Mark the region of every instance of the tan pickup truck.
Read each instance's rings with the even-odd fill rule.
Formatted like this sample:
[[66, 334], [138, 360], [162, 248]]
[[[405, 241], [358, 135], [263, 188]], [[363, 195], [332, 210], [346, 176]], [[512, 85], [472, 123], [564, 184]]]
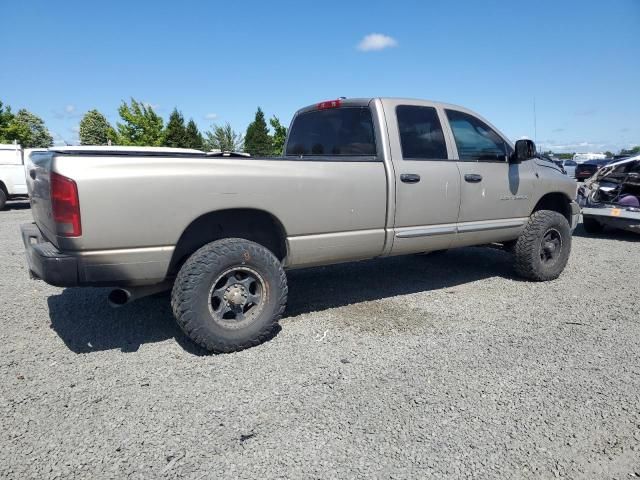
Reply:
[[293, 118], [283, 156], [275, 158], [215, 155], [193, 150], [128, 147], [63, 147], [35, 153], [30, 173], [33, 223], [23, 226], [22, 233], [32, 276], [58, 286], [116, 286], [108, 297], [113, 304], [123, 304], [141, 296], [171, 289], [171, 303], [178, 323], [190, 338], [208, 350], [227, 352], [258, 344], [272, 331], [285, 308], [287, 297], [286, 269], [500, 242], [513, 252], [516, 272], [531, 280], [556, 279], [566, 265], [579, 212], [575, 199], [577, 185], [552, 163], [537, 158], [533, 141], [521, 140], [513, 144], [481, 116], [458, 106], [427, 101], [389, 98], [328, 100], [299, 110]]

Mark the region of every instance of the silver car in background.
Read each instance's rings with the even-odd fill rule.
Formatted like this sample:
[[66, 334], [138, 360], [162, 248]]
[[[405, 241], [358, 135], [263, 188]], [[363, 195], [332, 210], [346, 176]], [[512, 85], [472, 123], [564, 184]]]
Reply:
[[575, 171], [578, 163], [571, 159], [567, 159], [562, 162], [562, 166], [568, 176], [575, 179]]

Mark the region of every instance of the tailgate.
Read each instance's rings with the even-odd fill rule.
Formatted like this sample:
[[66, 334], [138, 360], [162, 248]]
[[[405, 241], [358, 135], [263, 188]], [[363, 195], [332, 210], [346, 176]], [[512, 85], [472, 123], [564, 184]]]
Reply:
[[53, 160], [53, 152], [33, 152], [30, 157], [31, 165], [28, 173], [29, 177], [28, 187], [31, 198], [31, 209], [33, 218], [37, 225], [48, 241], [56, 244], [55, 225], [52, 212], [50, 193], [50, 176]]

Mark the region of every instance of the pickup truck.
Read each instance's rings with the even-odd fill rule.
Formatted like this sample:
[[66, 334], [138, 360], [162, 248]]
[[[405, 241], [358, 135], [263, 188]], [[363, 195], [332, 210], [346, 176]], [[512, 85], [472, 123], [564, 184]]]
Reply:
[[54, 147], [34, 158], [32, 209], [35, 223], [21, 227], [31, 275], [57, 286], [112, 286], [109, 302], [119, 305], [143, 296], [171, 289], [171, 304], [178, 324], [191, 339], [208, 350], [230, 352], [258, 344], [270, 335], [286, 306], [288, 269], [494, 243], [503, 244], [514, 256], [515, 271], [526, 279], [541, 281], [558, 278], [569, 258], [572, 232], [579, 217], [575, 182], [567, 178], [555, 164], [536, 158], [535, 146], [531, 140], [519, 140], [514, 145], [485, 119], [463, 107], [429, 101], [387, 98], [325, 100], [297, 111], [292, 121], [282, 157], [255, 158], [178, 149], [127, 147]]

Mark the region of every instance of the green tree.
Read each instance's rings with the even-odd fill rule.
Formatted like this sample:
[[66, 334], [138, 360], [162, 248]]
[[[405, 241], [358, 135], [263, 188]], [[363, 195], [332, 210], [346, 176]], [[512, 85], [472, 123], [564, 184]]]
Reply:
[[53, 142], [53, 138], [46, 127], [44, 122], [41, 118], [25, 109], [20, 109], [7, 125], [4, 134], [7, 140], [12, 141], [16, 140], [24, 148], [44, 148], [52, 146]]
[[626, 150], [621, 150], [621, 153], [624, 154], [632, 155], [636, 155], [640, 154], [640, 146], [636, 146]]
[[13, 113], [11, 111], [11, 107], [7, 105], [6, 108], [2, 101], [0, 101], [0, 143], [11, 143], [7, 135], [7, 130], [10, 124], [14, 117]]
[[267, 127], [264, 114], [260, 107], [258, 107], [254, 120], [247, 128], [244, 141], [244, 150], [253, 156], [266, 155], [272, 154], [273, 150], [273, 143]]
[[94, 109], [87, 112], [80, 121], [79, 128], [80, 145], [108, 145], [110, 140], [116, 144], [117, 134], [104, 115], [97, 110]]
[[237, 152], [242, 150], [243, 146], [243, 142], [242, 135], [234, 131], [228, 122], [223, 126], [212, 125], [212, 131], [207, 131], [205, 143], [207, 150], [219, 150], [223, 152]]
[[204, 139], [197, 126], [193, 119], [190, 119], [186, 126], [185, 133], [185, 148], [189, 148], [201, 150], [204, 148]]
[[164, 145], [169, 147], [182, 148], [186, 148], [187, 139], [186, 134], [186, 129], [183, 115], [175, 107], [173, 111], [170, 115], [164, 134]]
[[275, 115], [269, 121], [272, 128], [274, 132], [272, 138], [272, 155], [283, 155], [283, 152], [287, 134], [287, 128], [280, 123], [279, 119]]
[[131, 98], [131, 106], [123, 101], [118, 111], [124, 123], [117, 123], [118, 143], [123, 145], [144, 146], [159, 146], [163, 144], [163, 119], [157, 115], [151, 106], [146, 105]]

